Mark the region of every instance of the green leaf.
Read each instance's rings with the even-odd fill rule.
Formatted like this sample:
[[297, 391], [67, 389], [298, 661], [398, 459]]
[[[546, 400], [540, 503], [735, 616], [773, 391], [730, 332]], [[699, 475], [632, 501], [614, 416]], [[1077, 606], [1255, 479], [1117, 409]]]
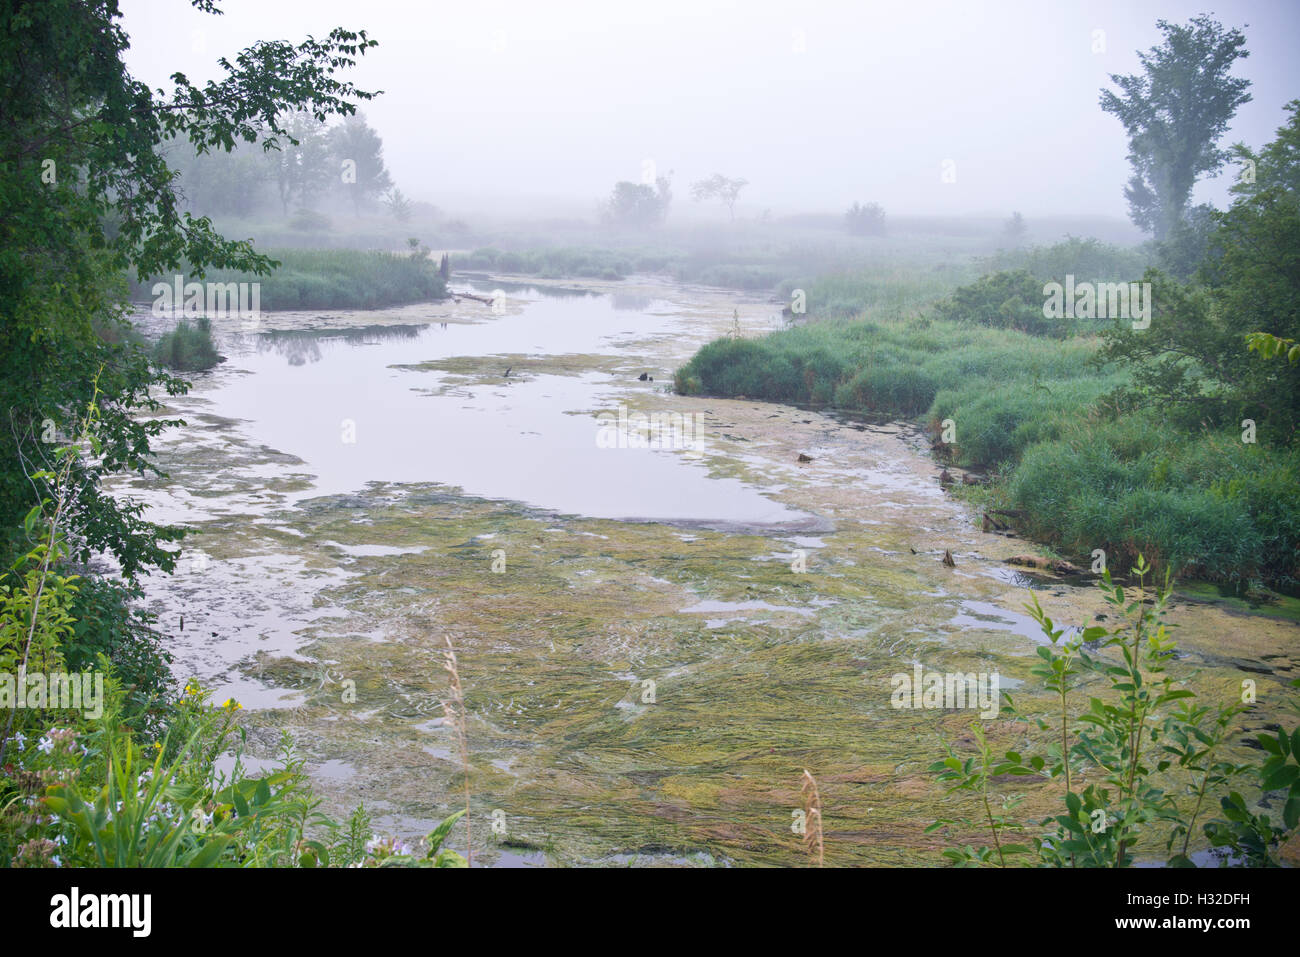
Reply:
[[1288, 787], [1300, 779], [1300, 765], [1292, 764], [1287, 764], [1264, 776], [1261, 785], [1263, 790], [1270, 791]]
[[215, 866], [230, 841], [230, 837], [214, 835], [206, 840], [200, 850], [189, 862], [189, 866], [193, 868], [203, 868]]
[[437, 852], [457, 821], [465, 815], [465, 809], [460, 809], [443, 820], [427, 837], [428, 851], [425, 857], [432, 857]]

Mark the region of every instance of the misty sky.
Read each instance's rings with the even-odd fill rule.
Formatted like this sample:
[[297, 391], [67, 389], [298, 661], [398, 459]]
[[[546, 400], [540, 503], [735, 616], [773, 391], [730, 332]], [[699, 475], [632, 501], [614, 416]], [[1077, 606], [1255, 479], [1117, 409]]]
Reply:
[[[678, 212], [725, 216], [691, 207], [687, 184], [716, 171], [749, 179], [741, 213], [840, 212], [853, 201], [880, 201], [891, 214], [1005, 213], [1125, 216], [1126, 140], [1117, 120], [1101, 112], [1097, 99], [1109, 73], [1136, 71], [1136, 51], [1157, 42], [1156, 19], [1182, 21], [1202, 11], [1245, 30], [1251, 55], [1235, 71], [1252, 80], [1253, 101], [1240, 110], [1228, 139], [1260, 146], [1283, 123], [1282, 104], [1300, 94], [1295, 48], [1300, 32], [1300, 5], [1293, 0], [1224, 3], [1144, 2], [835, 3], [680, 0], [577, 2], [398, 2], [394, 0], [225, 0], [223, 17], [200, 14], [182, 0], [123, 0], [124, 25], [134, 44], [126, 59], [135, 76], [157, 87], [176, 69], [199, 81], [218, 76], [214, 61], [260, 39], [299, 40], [337, 26], [366, 30], [380, 43], [347, 78], [385, 93], [362, 109], [384, 139], [386, 160], [400, 189], [456, 213], [526, 201], [531, 211], [589, 216], [617, 179], [641, 180], [644, 160], [673, 173]], [[1229, 174], [1198, 188], [1196, 198], [1223, 203]], [[956, 183], [941, 182], [943, 160], [955, 162]], [[1104, 31], [1104, 52], [1092, 52], [1097, 30]]]

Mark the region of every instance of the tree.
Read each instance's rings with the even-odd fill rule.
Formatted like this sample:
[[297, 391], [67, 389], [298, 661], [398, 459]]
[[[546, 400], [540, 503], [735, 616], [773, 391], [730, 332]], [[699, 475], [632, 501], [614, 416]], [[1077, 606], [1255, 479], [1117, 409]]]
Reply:
[[[220, 63], [222, 77], [197, 86], [182, 73], [172, 74], [169, 95], [132, 78], [122, 59], [128, 44], [115, 0], [41, 0], [10, 3], [0, 38], [0, 101], [6, 105], [0, 131], [0, 417], [0, 521], [10, 533], [6, 554], [25, 554], [22, 517], [52, 496], [45, 478], [55, 433], [66, 434], [81, 409], [96, 408], [69, 480], [75, 492], [65, 510], [70, 559], [84, 563], [101, 550], [114, 555], [127, 581], [150, 568], [173, 569], [176, 554], [163, 546], [180, 538], [181, 530], [146, 522], [142, 505], [103, 493], [100, 483], [113, 473], [156, 471], [150, 442], [174, 421], [148, 416], [163, 410], [159, 396], [184, 392], [187, 383], [156, 369], [125, 318], [127, 299], [122, 273], [130, 268], [139, 279], [177, 271], [185, 264], [199, 277], [211, 267], [265, 275], [275, 263], [244, 240], [231, 242], [216, 233], [209, 220], [183, 211], [163, 144], [186, 140], [197, 153], [232, 150], [239, 141], [274, 149], [293, 138], [286, 124], [294, 111], [309, 110], [316, 121], [355, 110], [354, 101], [374, 95], [334, 78], [336, 71], [352, 66], [376, 41], [341, 28], [305, 42], [263, 41]], [[216, 0], [193, 0], [198, 10], [218, 15]]]
[[338, 176], [353, 205], [355, 213], [359, 215], [362, 207], [383, 194], [393, 186], [384, 162], [382, 141], [377, 132], [368, 125], [360, 113], [347, 117], [330, 132], [330, 150], [333, 163], [332, 176]]
[[847, 228], [850, 233], [856, 235], [883, 235], [885, 231], [885, 210], [878, 204], [873, 202], [864, 206], [855, 201], [845, 214]]
[[749, 182], [744, 179], [730, 179], [716, 172], [713, 176], [696, 182], [691, 186], [692, 196], [698, 202], [713, 199], [719, 200], [728, 208], [732, 222], [735, 218], [734, 208], [740, 192]]
[[1162, 45], [1138, 54], [1144, 72], [1140, 74], [1109, 76], [1121, 92], [1102, 90], [1101, 109], [1118, 117], [1129, 136], [1129, 159], [1134, 171], [1125, 192], [1132, 220], [1159, 240], [1167, 238], [1185, 215], [1193, 185], [1201, 175], [1215, 174], [1229, 155], [1216, 146], [1239, 106], [1250, 101], [1249, 81], [1229, 75], [1236, 59], [1248, 57], [1244, 35], [1237, 29], [1228, 30], [1205, 14], [1182, 25], [1156, 21], [1165, 38]]
[[237, 148], [230, 153], [197, 155], [187, 139], [173, 139], [166, 146], [166, 162], [179, 173], [178, 192], [184, 199], [184, 207], [192, 212], [208, 215], [226, 215], [244, 217], [252, 216], [266, 201], [271, 183], [276, 182], [278, 153], [267, 154], [256, 148]]
[[[292, 116], [287, 125], [288, 141], [280, 147], [272, 159], [279, 196], [286, 216], [292, 206], [309, 207], [327, 189], [336, 172], [331, 163], [329, 143], [324, 125], [309, 113], [300, 110]], [[230, 157], [220, 157], [221, 161], [228, 162]]]
[[1023, 246], [1027, 232], [1024, 216], [1016, 210], [1004, 224], [1003, 231], [1003, 238], [1013, 247]]
[[395, 188], [385, 195], [384, 202], [389, 211], [398, 222], [407, 222], [411, 218], [412, 204], [399, 189]]
[[602, 218], [607, 224], [643, 228], [661, 224], [666, 218], [671, 199], [670, 183], [668, 177], [657, 177], [656, 187], [624, 181], [616, 182], [612, 195], [602, 208]]
[[1153, 307], [1151, 327], [1136, 331], [1121, 324], [1108, 332], [1100, 360], [1139, 364], [1142, 373], [1114, 396], [1121, 401], [1155, 405], [1168, 417], [1220, 425], [1238, 425], [1244, 417], [1257, 420], [1260, 431], [1294, 443], [1300, 427], [1300, 366], [1261, 362], [1245, 348], [1252, 341], [1265, 356], [1274, 354], [1268, 337], [1290, 342], [1300, 338], [1300, 99], [1287, 104], [1290, 120], [1278, 131], [1276, 139], [1257, 153], [1239, 145], [1232, 152], [1252, 164], [1253, 176], [1242, 178], [1232, 189], [1235, 199], [1227, 211], [1211, 213], [1215, 226], [1207, 241], [1208, 253], [1189, 285], [1151, 272]]

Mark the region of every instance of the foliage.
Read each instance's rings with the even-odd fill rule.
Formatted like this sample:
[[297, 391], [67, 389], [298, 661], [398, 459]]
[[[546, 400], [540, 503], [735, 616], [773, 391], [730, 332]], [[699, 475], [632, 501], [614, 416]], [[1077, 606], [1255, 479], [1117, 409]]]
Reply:
[[[423, 855], [401, 841], [369, 835], [370, 818], [361, 807], [341, 825], [320, 813], [300, 760], [287, 737], [281, 739], [276, 766], [263, 776], [249, 777], [243, 768], [244, 735], [237, 723], [238, 704], [210, 705], [208, 692], [190, 681], [176, 706], [171, 732], [153, 745], [142, 745], [120, 730], [123, 698], [120, 683], [112, 679], [104, 716], [67, 727], [47, 729], [38, 743], [21, 742], [17, 763], [0, 782], [0, 849], [11, 866], [116, 867], [184, 867], [465, 866], [463, 857], [441, 846], [463, 810], [448, 817], [426, 838]], [[229, 773], [216, 770], [218, 757], [234, 761]]]
[[693, 199], [698, 202], [715, 199], [721, 202], [728, 210], [731, 221], [735, 220], [735, 205], [743, 188], [748, 185], [748, 181], [742, 178], [729, 178], [718, 173], [693, 183], [691, 189]]
[[1285, 354], [1287, 362], [1293, 365], [1300, 361], [1300, 345], [1293, 339], [1288, 339], [1261, 332], [1247, 334], [1247, 349], [1258, 352], [1264, 359], [1271, 359]]
[[1101, 108], [1119, 118], [1129, 138], [1129, 160], [1134, 172], [1125, 191], [1133, 221], [1160, 241], [1166, 239], [1184, 216], [1193, 186], [1201, 175], [1216, 173], [1228, 156], [1216, 146], [1239, 106], [1250, 101], [1249, 81], [1229, 74], [1236, 60], [1247, 57], [1244, 34], [1235, 29], [1228, 30], [1207, 15], [1199, 15], [1182, 26], [1158, 19], [1157, 26], [1165, 37], [1162, 44], [1138, 55], [1143, 71], [1139, 74], [1109, 76], [1120, 92], [1102, 91]]
[[940, 318], [956, 321], [966, 321], [998, 328], [1014, 329], [1032, 334], [1064, 336], [1069, 333], [1075, 320], [1050, 318], [1044, 315], [1044, 284], [1025, 270], [991, 273], [969, 285], [959, 288], [949, 299], [938, 304], [935, 311]]
[[1022, 245], [1027, 233], [1027, 228], [1024, 216], [1017, 210], [1008, 219], [1004, 224], [1003, 231], [1003, 238], [1014, 248]]
[[[263, 150], [262, 154], [272, 166], [272, 176], [285, 214], [295, 205], [301, 207], [297, 219], [301, 221], [303, 208], [309, 210], [336, 180], [338, 168], [332, 161], [329, 134], [324, 125], [306, 110], [293, 112], [286, 125], [287, 139], [274, 150]], [[231, 158], [223, 155], [214, 156], [201, 154], [193, 159], [191, 166], [200, 169], [225, 166]], [[239, 158], [252, 151], [240, 150]]]
[[668, 177], [657, 177], [655, 186], [624, 181], [616, 182], [611, 196], [601, 209], [601, 219], [609, 225], [642, 229], [660, 225], [666, 220], [671, 203], [671, 189]]
[[984, 272], [988, 273], [1004, 270], [1025, 270], [1042, 282], [1052, 281], [1063, 282], [1068, 274], [1089, 282], [1126, 282], [1138, 279], [1150, 263], [1149, 254], [1140, 249], [1118, 246], [1087, 237], [1067, 236], [1064, 240], [1050, 245], [1039, 245], [1000, 250], [983, 261]]
[[1060, 434], [1028, 447], [1003, 487], [1001, 498], [1022, 514], [1022, 532], [1065, 551], [1083, 556], [1100, 547], [1116, 568], [1124, 568], [1141, 551], [1159, 565], [1183, 573], [1248, 585], [1259, 578], [1283, 587], [1293, 587], [1300, 569], [1300, 455], [1275, 453], [1241, 443], [1238, 436], [1209, 433], [1185, 437], [1171, 445], [1168, 427], [1147, 417], [1133, 416], [1061, 429]]
[[409, 199], [398, 189], [394, 188], [387, 193], [384, 198], [384, 203], [392, 216], [399, 222], [408, 222], [411, 216], [412, 205]]
[[288, 222], [289, 228], [303, 233], [321, 233], [329, 231], [332, 225], [331, 219], [325, 214], [306, 208], [299, 208]]
[[[271, 274], [262, 276], [236, 270], [207, 270], [208, 281], [221, 283], [240, 282], [259, 282], [259, 308], [268, 311], [306, 309], [378, 308], [446, 298], [446, 285], [436, 262], [427, 258], [427, 249], [417, 255], [378, 251], [306, 249], [279, 249], [270, 251], [275, 265]], [[147, 281], [133, 287], [137, 295], [146, 295], [152, 283]], [[182, 273], [183, 281], [190, 281], [192, 274]]]
[[885, 210], [877, 203], [870, 203], [864, 206], [855, 201], [845, 214], [846, 225], [849, 232], [854, 235], [883, 235], [885, 231]]
[[[1099, 588], [1122, 620], [1114, 628], [1061, 629], [1033, 598], [1026, 607], [1047, 638], [1033, 672], [1057, 698], [1059, 713], [1051, 717], [1026, 715], [1004, 694], [1014, 719], [1047, 735], [1047, 744], [1032, 752], [1011, 751], [996, 756], [976, 723], [977, 755], [964, 759], [953, 751], [929, 768], [953, 791], [969, 791], [978, 797], [992, 846], [952, 848], [943, 853], [960, 866], [1006, 865], [1010, 857], [1045, 866], [1126, 867], [1137, 863], [1139, 850], [1150, 853], [1163, 842], [1169, 866], [1195, 866], [1189, 854], [1191, 838], [1211, 796], [1227, 789], [1219, 804], [1224, 816], [1204, 823], [1201, 830], [1211, 846], [1227, 850], [1229, 862], [1249, 866], [1277, 865], [1277, 850], [1300, 823], [1300, 730], [1259, 735], [1256, 743], [1268, 756], [1262, 764], [1234, 762], [1223, 753], [1239, 731], [1236, 720], [1247, 708], [1235, 700], [1215, 706], [1196, 705], [1196, 694], [1167, 672], [1177, 648], [1164, 618], [1171, 589], [1168, 581], [1148, 599], [1145, 586], [1149, 568], [1139, 556], [1136, 589], [1128, 594], [1106, 574]], [[991, 813], [991, 780], [1006, 776], [1040, 780], [1061, 787], [1062, 812], [1040, 820], [1019, 821]], [[1252, 779], [1262, 791], [1288, 790], [1280, 827], [1252, 809], [1232, 782]], [[1105, 691], [1089, 697], [1087, 708], [1072, 717], [1070, 701], [1088, 683], [1102, 682]], [[939, 819], [926, 830], [931, 832], [956, 824], [971, 829], [973, 818]], [[1027, 843], [1003, 843], [1006, 833], [1027, 833], [1040, 829]], [[1002, 804], [1008, 812], [1018, 803], [1011, 797]]]
[[[381, 137], [366, 123], [362, 114], [358, 113], [346, 117], [328, 133], [332, 168], [329, 175], [341, 177], [344, 188], [358, 215], [363, 207], [392, 188], [392, 182], [383, 160]], [[346, 163], [348, 175], [344, 178], [342, 168]]]
[[800, 326], [757, 339], [724, 339], [706, 345], [676, 374], [676, 388], [683, 393], [761, 398], [899, 417], [919, 416], [937, 440], [943, 420], [955, 421], [955, 441], [938, 446], [938, 453], [951, 463], [988, 470], [997, 480], [984, 494], [990, 505], [1014, 511], [1018, 530], [1069, 555], [1085, 556], [1102, 547], [1116, 571], [1125, 569], [1141, 552], [1163, 569], [1251, 587], [1261, 581], [1289, 589], [1300, 579], [1300, 453], [1242, 442], [1239, 427], [1174, 431], [1164, 409], [1117, 411], [1109, 397], [1134, 381], [1125, 370], [1094, 362], [1098, 341], [1083, 336], [1064, 341], [938, 319], [881, 323], [828, 321]]
[[212, 368], [221, 361], [212, 338], [210, 320], [206, 316], [197, 318], [192, 325], [186, 320], [180, 320], [175, 328], [165, 333], [155, 345], [153, 355], [155, 361], [173, 371], [186, 372], [205, 371]]
[[1197, 282], [1188, 286], [1155, 271], [1147, 275], [1153, 286], [1153, 318], [1149, 329], [1118, 327], [1108, 331], [1101, 359], [1135, 366], [1134, 382], [1114, 395], [1119, 405], [1157, 407], [1177, 422], [1237, 426], [1246, 418], [1256, 421], [1263, 438], [1292, 443], [1300, 424], [1300, 367], [1282, 363], [1261, 363], [1242, 346], [1251, 333], [1261, 332], [1279, 339], [1300, 339], [1300, 164], [1294, 159], [1300, 140], [1300, 100], [1288, 105], [1289, 121], [1278, 131], [1276, 139], [1256, 154], [1239, 146], [1238, 155], [1254, 164], [1252, 181], [1241, 180], [1233, 187], [1234, 201], [1228, 210], [1214, 215], [1217, 227], [1209, 241], [1212, 254], [1200, 268]]
[[[147, 351], [122, 330], [125, 293], [118, 276], [129, 267], [139, 277], [170, 273], [185, 259], [197, 273], [216, 266], [259, 275], [271, 265], [246, 242], [218, 237], [208, 219], [182, 213], [164, 145], [188, 142], [193, 151], [230, 150], [240, 141], [275, 149], [292, 139], [288, 116], [306, 109], [318, 120], [355, 110], [354, 101], [372, 95], [334, 77], [374, 45], [364, 34], [335, 29], [322, 39], [260, 42], [220, 64], [220, 77], [198, 86], [180, 72], [171, 75], [171, 93], [155, 91], [129, 74], [122, 59], [128, 44], [115, 1], [44, 0], [15, 6], [0, 37], [0, 97], [6, 105], [6, 122], [0, 132], [0, 316], [0, 404], [10, 416], [0, 434], [0, 528], [15, 529], [32, 504], [33, 489], [26, 476], [48, 457], [45, 422], [64, 430], [97, 391], [99, 412], [91, 426], [97, 454], [76, 462], [70, 484], [76, 491], [67, 511], [70, 558], [84, 562], [101, 549], [112, 553], [128, 578], [152, 567], [170, 570], [175, 560], [164, 545], [180, 537], [180, 529], [149, 524], [139, 503], [119, 501], [101, 491], [102, 478], [123, 471], [142, 473], [153, 468], [149, 441], [172, 423], [162, 418], [139, 419], [135, 413], [161, 411], [160, 395], [183, 392], [186, 384], [152, 367]], [[9, 558], [24, 551], [20, 541], [5, 542]], [[214, 3], [202, 2], [200, 10], [218, 13]]]

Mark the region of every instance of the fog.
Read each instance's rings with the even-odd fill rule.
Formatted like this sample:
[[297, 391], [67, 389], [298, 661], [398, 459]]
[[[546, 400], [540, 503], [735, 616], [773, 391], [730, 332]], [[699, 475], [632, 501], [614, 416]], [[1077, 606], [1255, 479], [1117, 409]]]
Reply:
[[[1109, 74], [1137, 69], [1136, 51], [1158, 42], [1157, 18], [1182, 22], [1205, 7], [1184, 2], [993, 3], [732, 3], [668, 0], [651, 4], [480, 2], [465, 4], [375, 2], [227, 0], [222, 18], [203, 14], [173, 0], [128, 0], [121, 5], [132, 46], [127, 60], [138, 78], [159, 87], [175, 69], [198, 81], [219, 76], [215, 61], [261, 39], [298, 40], [339, 26], [365, 30], [380, 43], [348, 77], [364, 88], [385, 91], [363, 111], [383, 138], [387, 165], [406, 194], [457, 214], [488, 210], [588, 217], [616, 180], [641, 181], [648, 160], [660, 174], [672, 170], [681, 197], [685, 184], [717, 171], [750, 180], [737, 213], [840, 212], [853, 201], [879, 201], [893, 214], [993, 214], [1125, 216], [1126, 142], [1120, 123], [1097, 106]], [[1263, 143], [1282, 122], [1282, 104], [1300, 92], [1293, 43], [1300, 30], [1300, 6], [1288, 2], [1216, 4], [1212, 12], [1226, 25], [1244, 27], [1251, 56], [1236, 71], [1252, 80], [1253, 101], [1241, 108], [1224, 142]], [[1194, 199], [1223, 205], [1229, 176], [1199, 184]], [[673, 217], [722, 216], [720, 211], [681, 200]], [[940, 180], [947, 159], [956, 182]]]

